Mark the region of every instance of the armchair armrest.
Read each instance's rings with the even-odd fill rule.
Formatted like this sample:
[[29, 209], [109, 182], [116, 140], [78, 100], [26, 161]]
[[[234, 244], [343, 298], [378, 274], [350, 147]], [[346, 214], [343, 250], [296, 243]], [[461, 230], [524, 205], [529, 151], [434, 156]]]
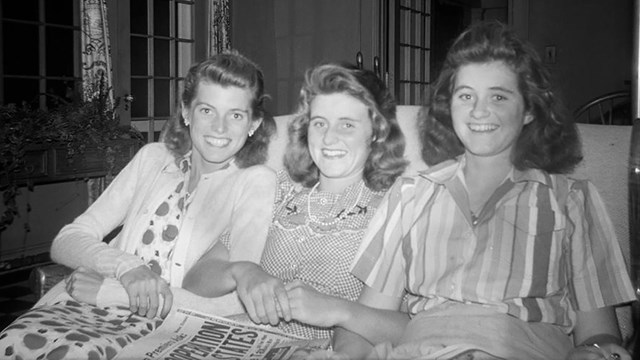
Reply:
[[31, 271], [29, 279], [29, 284], [32, 291], [35, 295], [37, 300], [38, 300], [57, 283], [73, 272], [74, 270], [64, 265], [53, 263], [55, 264], [50, 264], [36, 267]]

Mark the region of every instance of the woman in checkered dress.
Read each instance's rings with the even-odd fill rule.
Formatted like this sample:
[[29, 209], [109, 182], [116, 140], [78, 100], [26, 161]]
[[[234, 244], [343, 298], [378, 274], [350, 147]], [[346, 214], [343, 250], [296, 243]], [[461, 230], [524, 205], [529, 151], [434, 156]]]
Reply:
[[309, 326], [296, 321], [294, 316], [298, 302], [293, 296], [294, 292], [304, 290], [306, 296], [314, 296], [318, 292], [356, 301], [363, 283], [350, 274], [349, 269], [365, 230], [385, 191], [404, 170], [407, 164], [403, 157], [405, 142], [395, 117], [395, 101], [381, 80], [371, 71], [335, 64], [326, 64], [308, 70], [301, 92], [299, 109], [289, 128], [289, 143], [284, 160], [286, 171], [280, 172], [274, 217], [259, 266], [246, 262], [227, 263], [223, 265], [228, 275], [224, 280], [213, 283], [209, 275], [218, 274], [221, 264], [213, 257], [204, 259], [191, 270], [203, 281], [195, 282], [192, 290], [204, 296], [217, 296], [235, 289], [253, 322], [280, 326], [282, 330], [309, 338], [330, 338], [330, 328]]

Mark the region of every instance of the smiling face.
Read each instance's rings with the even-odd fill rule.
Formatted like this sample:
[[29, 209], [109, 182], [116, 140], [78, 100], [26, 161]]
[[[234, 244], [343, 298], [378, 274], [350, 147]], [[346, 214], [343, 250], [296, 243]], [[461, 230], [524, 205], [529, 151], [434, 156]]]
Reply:
[[335, 93], [326, 95], [317, 95], [310, 104], [310, 119], [308, 133], [308, 144], [311, 157], [320, 171], [320, 186], [325, 189], [332, 188], [343, 188], [356, 181], [362, 179], [364, 167], [370, 151], [370, 147], [373, 131], [369, 110], [362, 102], [351, 96], [344, 93]]
[[234, 86], [228, 86], [224, 87], [218, 84], [201, 81], [197, 86], [196, 95], [191, 103], [186, 107], [183, 103], [182, 114], [185, 122], [189, 124], [189, 129], [192, 142], [192, 166], [202, 173], [208, 173], [222, 168], [227, 165], [244, 145], [248, 135], [249, 131], [255, 131], [260, 124], [261, 119], [252, 120], [251, 104], [252, 100], [252, 94], [249, 90]]
[[460, 67], [456, 76], [451, 102], [451, 114], [454, 130], [464, 145], [468, 156], [489, 157], [505, 157], [509, 162], [513, 147], [524, 125], [530, 123], [534, 117], [525, 112], [525, 105], [523, 97], [519, 89], [517, 76], [511, 68], [501, 61], [494, 61], [486, 63], [473, 63]]

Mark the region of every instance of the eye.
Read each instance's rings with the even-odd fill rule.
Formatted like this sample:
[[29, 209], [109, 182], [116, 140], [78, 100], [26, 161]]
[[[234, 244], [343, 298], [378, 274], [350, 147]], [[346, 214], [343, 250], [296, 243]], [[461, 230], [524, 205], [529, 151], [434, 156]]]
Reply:
[[212, 110], [210, 108], [202, 107], [200, 110], [200, 112], [206, 115], [208, 115], [212, 114]]
[[349, 122], [345, 122], [343, 125], [344, 128], [348, 129], [355, 128], [355, 125], [354, 124]]
[[495, 101], [502, 101], [507, 100], [507, 96], [506, 98], [505, 96], [498, 94], [494, 95], [493, 97]]
[[243, 120], [244, 118], [244, 114], [239, 112], [235, 112], [230, 116], [235, 120]]
[[326, 126], [325, 122], [323, 120], [319, 119], [313, 119], [315, 120], [311, 120], [310, 125], [312, 127], [321, 128]]
[[467, 93], [462, 93], [458, 95], [458, 98], [464, 101], [471, 100], [473, 96]]

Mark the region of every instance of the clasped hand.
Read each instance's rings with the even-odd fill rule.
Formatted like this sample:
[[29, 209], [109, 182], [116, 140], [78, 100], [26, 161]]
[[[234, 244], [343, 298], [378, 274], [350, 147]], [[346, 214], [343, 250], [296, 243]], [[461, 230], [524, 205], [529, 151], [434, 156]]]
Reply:
[[[120, 281], [124, 288], [128, 296], [130, 309], [132, 313], [136, 313], [141, 316], [145, 316], [150, 319], [158, 315], [164, 318], [169, 312], [171, 308], [173, 300], [173, 295], [167, 282], [147, 267], [143, 265], [130, 270], [121, 276]], [[66, 290], [76, 300], [93, 305], [97, 305], [97, 295], [104, 281], [104, 277], [95, 271], [86, 268], [80, 267], [69, 276], [66, 280]], [[160, 305], [161, 300], [163, 301], [161, 310]]]
[[299, 280], [295, 280], [285, 285], [281, 280], [266, 273], [254, 264], [246, 264], [240, 275], [236, 278], [237, 292], [251, 320], [256, 323], [276, 325], [282, 320], [287, 321], [296, 320], [306, 324], [322, 327], [330, 327], [336, 325], [336, 317], [335, 312], [337, 299], [333, 297], [319, 292]]
[[142, 265], [126, 272], [120, 277], [120, 281], [124, 287], [129, 297], [130, 310], [135, 313], [141, 316], [145, 316], [150, 319], [155, 317], [158, 313], [160, 302], [160, 295], [163, 299], [162, 310], [159, 315], [163, 318], [168, 314], [171, 308], [173, 300], [173, 295], [167, 282], [146, 266]]

